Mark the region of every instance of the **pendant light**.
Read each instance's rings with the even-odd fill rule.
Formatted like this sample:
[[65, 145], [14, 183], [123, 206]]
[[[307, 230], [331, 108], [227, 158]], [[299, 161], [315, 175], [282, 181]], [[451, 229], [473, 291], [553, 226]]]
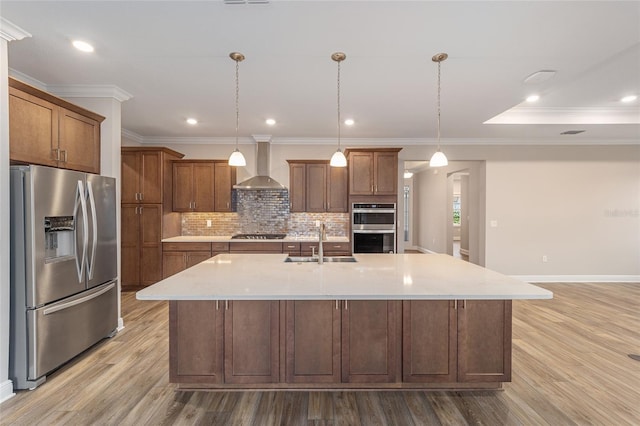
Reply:
[[229, 166], [246, 166], [246, 162], [245, 158], [238, 148], [238, 141], [239, 119], [239, 62], [243, 61], [246, 57], [242, 54], [237, 52], [233, 52], [229, 54], [230, 58], [236, 62], [236, 71], [235, 75], [236, 85], [235, 93], [236, 101], [236, 117], [235, 140], [235, 149], [230, 156], [228, 162]]
[[345, 156], [341, 149], [340, 144], [341, 125], [340, 110], [340, 62], [346, 59], [345, 53], [340, 52], [336, 52], [331, 55], [332, 60], [336, 61], [338, 63], [337, 82], [337, 113], [338, 135], [338, 148], [336, 152], [332, 155], [330, 162], [330, 166], [335, 167], [347, 167], [347, 161]]
[[447, 158], [440, 148], [440, 127], [441, 105], [441, 83], [440, 79], [441, 69], [441, 62], [448, 58], [448, 54], [444, 53], [438, 53], [432, 57], [432, 62], [437, 62], [438, 66], [437, 95], [437, 143], [438, 141], [437, 150], [432, 156], [429, 163], [430, 167], [440, 167], [447, 166], [448, 162]]

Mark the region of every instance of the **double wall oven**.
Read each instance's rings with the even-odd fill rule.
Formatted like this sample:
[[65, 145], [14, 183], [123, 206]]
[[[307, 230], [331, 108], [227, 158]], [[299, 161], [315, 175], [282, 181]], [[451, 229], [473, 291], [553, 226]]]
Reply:
[[396, 253], [396, 203], [352, 203], [352, 253]]

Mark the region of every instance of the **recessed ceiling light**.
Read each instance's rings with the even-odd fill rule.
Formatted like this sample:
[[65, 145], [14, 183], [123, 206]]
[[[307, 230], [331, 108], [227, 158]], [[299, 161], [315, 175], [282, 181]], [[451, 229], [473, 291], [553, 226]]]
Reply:
[[94, 47], [88, 43], [83, 41], [78, 40], [74, 40], [72, 43], [75, 48], [81, 51], [86, 52], [92, 52], [94, 51]]
[[526, 100], [528, 102], [535, 102], [539, 100], [540, 96], [535, 94], [527, 97]]
[[352, 119], [346, 119], [344, 122], [345, 125], [350, 126], [354, 125], [354, 120]]
[[265, 123], [270, 126], [272, 126], [276, 124], [276, 120], [272, 118], [269, 118], [265, 120]]
[[187, 118], [186, 121], [188, 124], [193, 125], [197, 124], [198, 122], [198, 120], [194, 118]]
[[630, 96], [626, 96], [622, 98], [621, 97], [621, 102], [623, 102], [627, 103], [635, 101], [637, 98], [637, 96], [635, 95], [628, 95]]

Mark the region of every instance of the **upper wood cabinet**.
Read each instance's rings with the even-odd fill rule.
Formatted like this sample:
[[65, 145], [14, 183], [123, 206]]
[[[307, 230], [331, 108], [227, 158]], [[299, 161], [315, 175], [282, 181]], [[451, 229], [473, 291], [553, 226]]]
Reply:
[[236, 174], [235, 168], [231, 167], [225, 162], [214, 160], [180, 160], [173, 163], [173, 210], [179, 212], [210, 212], [217, 211], [228, 212], [232, 210], [231, 196]]
[[82, 108], [14, 79], [9, 78], [9, 114], [10, 160], [15, 163], [38, 164], [100, 174], [100, 125], [104, 117]]
[[349, 166], [349, 195], [389, 195], [393, 196], [397, 195], [398, 153], [402, 148], [358, 149], [349, 149], [345, 151], [348, 156]]
[[347, 185], [347, 168], [340, 168], [330, 167], [327, 160], [288, 160], [290, 168], [290, 183], [289, 187], [290, 207], [290, 212], [348, 212]]
[[165, 200], [165, 196], [171, 196], [172, 178], [171, 160], [183, 157], [184, 155], [166, 148], [147, 147], [143, 148], [133, 147], [122, 147], [121, 152], [121, 159], [122, 163], [121, 170], [121, 203], [162, 203], [171, 199]]

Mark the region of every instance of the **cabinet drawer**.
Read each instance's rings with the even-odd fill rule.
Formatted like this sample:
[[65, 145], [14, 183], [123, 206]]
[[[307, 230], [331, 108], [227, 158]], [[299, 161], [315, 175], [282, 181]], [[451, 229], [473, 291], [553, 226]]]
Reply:
[[323, 250], [326, 252], [350, 252], [351, 248], [350, 243], [348, 242], [324, 242], [323, 245]]
[[229, 242], [230, 253], [282, 253], [282, 243], [278, 242]]
[[227, 242], [212, 242], [211, 245], [211, 250], [214, 252], [228, 252], [229, 250], [229, 243]]
[[298, 242], [287, 242], [282, 244], [283, 248], [283, 253], [287, 253], [290, 255], [300, 255], [301, 244]]
[[163, 251], [211, 251], [212, 243], [198, 242], [173, 242], [169, 243], [163, 243]]

